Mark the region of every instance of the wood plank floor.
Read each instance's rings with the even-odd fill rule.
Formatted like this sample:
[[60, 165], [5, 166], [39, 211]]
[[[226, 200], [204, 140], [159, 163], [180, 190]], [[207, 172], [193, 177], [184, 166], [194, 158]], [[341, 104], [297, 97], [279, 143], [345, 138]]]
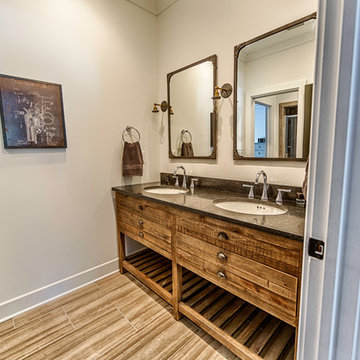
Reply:
[[67, 359], [71, 360], [104, 359], [140, 359], [202, 360], [229, 359], [234, 360], [238, 358], [211, 337], [187, 320], [175, 321], [172, 316], [170, 306], [129, 274], [124, 275], [114, 274], [71, 293], [0, 324], [0, 360], [39, 359]]

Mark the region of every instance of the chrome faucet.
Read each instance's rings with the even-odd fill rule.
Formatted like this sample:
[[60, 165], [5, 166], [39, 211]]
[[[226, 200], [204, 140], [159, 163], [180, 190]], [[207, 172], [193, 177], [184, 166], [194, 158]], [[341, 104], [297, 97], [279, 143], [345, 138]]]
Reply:
[[177, 174], [178, 169], [182, 169], [183, 171], [183, 180], [182, 187], [186, 189], [187, 188], [186, 181], [187, 181], [186, 172], [185, 168], [182, 166], [177, 166], [175, 170], [174, 169], [174, 174], [172, 175], [176, 176]]
[[263, 177], [263, 192], [261, 198], [261, 200], [266, 201], [268, 200], [267, 189], [268, 191], [267, 177], [266, 173], [262, 170], [260, 170], [256, 175], [255, 182], [254, 182], [256, 185], [259, 184], [259, 178], [261, 174]]

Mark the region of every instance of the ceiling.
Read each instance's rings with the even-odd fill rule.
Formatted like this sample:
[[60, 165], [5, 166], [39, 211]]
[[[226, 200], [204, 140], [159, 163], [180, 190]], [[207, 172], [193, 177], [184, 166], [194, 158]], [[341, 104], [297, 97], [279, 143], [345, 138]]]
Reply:
[[140, 7], [156, 16], [160, 15], [160, 14], [172, 5], [179, 0], [126, 0], [133, 4]]

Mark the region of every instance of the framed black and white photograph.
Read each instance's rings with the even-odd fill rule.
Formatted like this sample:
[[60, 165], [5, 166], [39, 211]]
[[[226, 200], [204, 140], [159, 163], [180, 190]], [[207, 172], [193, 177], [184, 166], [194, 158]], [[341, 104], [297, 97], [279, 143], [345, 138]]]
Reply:
[[56, 84], [4, 75], [0, 75], [0, 112], [5, 149], [20, 148], [67, 148], [61, 84]]

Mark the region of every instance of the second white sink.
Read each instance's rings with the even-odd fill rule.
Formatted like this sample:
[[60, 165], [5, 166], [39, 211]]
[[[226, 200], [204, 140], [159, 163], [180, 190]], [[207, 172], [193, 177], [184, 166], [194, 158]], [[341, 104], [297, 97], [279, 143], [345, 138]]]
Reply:
[[276, 206], [268, 204], [239, 200], [215, 200], [214, 205], [222, 209], [230, 211], [244, 214], [255, 215], [278, 215], [285, 214], [288, 210], [282, 206]]
[[184, 194], [188, 192], [188, 190], [186, 189], [181, 188], [177, 187], [156, 186], [155, 186], [154, 187], [150, 187], [144, 188], [144, 191], [150, 193], [164, 195], [171, 195]]

